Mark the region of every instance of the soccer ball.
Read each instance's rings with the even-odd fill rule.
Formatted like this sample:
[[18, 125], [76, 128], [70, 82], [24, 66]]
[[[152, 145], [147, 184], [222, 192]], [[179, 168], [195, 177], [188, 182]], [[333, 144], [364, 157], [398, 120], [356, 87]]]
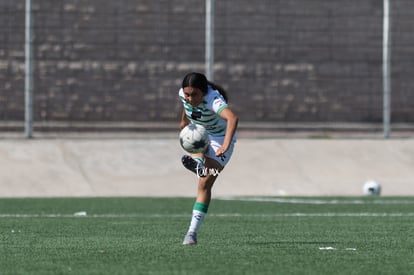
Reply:
[[365, 195], [380, 195], [381, 191], [381, 185], [377, 182], [373, 180], [368, 180], [370, 181], [366, 181], [363, 187], [363, 191]]
[[207, 131], [202, 125], [194, 124], [189, 124], [181, 130], [180, 135], [179, 133], [180, 144], [183, 149], [189, 153], [200, 153], [204, 152], [207, 148], [209, 144], [209, 139]]

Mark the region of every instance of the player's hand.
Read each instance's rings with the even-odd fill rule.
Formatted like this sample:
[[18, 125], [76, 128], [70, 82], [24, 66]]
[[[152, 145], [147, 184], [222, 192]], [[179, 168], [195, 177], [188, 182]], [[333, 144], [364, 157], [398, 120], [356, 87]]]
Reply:
[[183, 119], [180, 123], [180, 130], [181, 130], [186, 126], [190, 123], [189, 122], [184, 120]]
[[228, 149], [223, 146], [219, 148], [216, 152], [216, 156], [219, 157], [223, 155], [224, 155], [227, 150]]

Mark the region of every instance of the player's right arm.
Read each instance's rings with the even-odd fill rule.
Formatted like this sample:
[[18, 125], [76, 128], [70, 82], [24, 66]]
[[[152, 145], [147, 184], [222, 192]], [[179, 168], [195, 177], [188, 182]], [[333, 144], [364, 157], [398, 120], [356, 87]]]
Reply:
[[190, 123], [190, 122], [186, 116], [185, 110], [183, 108], [181, 119], [180, 125], [180, 129], [182, 129], [187, 125]]
[[220, 113], [220, 117], [227, 121], [226, 131], [224, 141], [221, 147], [216, 152], [216, 156], [220, 156], [224, 154], [228, 149], [229, 148], [236, 130], [238, 123], [238, 118], [233, 111], [229, 108], [224, 108]]

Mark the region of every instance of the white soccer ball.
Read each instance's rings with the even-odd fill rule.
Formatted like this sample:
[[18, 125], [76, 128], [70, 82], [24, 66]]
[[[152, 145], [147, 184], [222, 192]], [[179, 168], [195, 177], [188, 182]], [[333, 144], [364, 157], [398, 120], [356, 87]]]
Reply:
[[207, 130], [202, 125], [194, 124], [189, 124], [181, 130], [180, 135], [179, 133], [180, 144], [183, 149], [189, 153], [200, 153], [204, 152], [207, 148], [209, 144], [209, 139]]
[[374, 180], [368, 180], [370, 181], [366, 181], [363, 187], [363, 191], [365, 195], [375, 195], [379, 196], [381, 192], [381, 185], [377, 182]]

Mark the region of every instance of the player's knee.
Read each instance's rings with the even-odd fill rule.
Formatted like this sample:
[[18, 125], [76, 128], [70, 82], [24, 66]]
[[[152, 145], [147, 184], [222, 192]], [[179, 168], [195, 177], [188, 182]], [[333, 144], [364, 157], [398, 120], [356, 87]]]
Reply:
[[199, 190], [211, 190], [212, 187], [214, 183], [217, 176], [211, 175], [209, 174], [205, 177], [200, 179], [198, 187]]

